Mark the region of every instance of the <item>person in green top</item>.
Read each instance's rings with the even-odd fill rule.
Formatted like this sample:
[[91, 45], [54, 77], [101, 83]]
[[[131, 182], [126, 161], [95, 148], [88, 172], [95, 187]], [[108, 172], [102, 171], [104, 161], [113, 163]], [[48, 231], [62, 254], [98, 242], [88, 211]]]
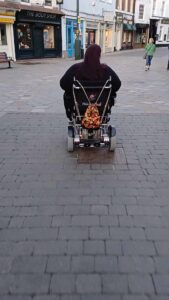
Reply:
[[155, 46], [153, 38], [150, 38], [149, 41], [150, 42], [146, 44], [145, 48], [146, 60], [146, 64], [145, 69], [146, 71], [150, 69], [152, 59], [156, 49], [156, 46]]

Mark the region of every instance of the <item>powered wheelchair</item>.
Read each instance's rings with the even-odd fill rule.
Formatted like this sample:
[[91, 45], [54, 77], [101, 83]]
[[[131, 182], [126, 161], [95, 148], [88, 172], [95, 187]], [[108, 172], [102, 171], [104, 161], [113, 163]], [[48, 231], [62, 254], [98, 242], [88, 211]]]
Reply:
[[[93, 82], [89, 82], [80, 81], [75, 78], [74, 77], [72, 91], [73, 100], [68, 103], [67, 101], [68, 107], [67, 115], [70, 120], [68, 125], [67, 148], [68, 152], [73, 152], [76, 147], [107, 147], [109, 151], [114, 151], [116, 146], [116, 128], [108, 124], [110, 119], [111, 108], [115, 102], [115, 96], [112, 96], [112, 82], [110, 77], [107, 81]], [[94, 105], [97, 109], [99, 113], [100, 118], [99, 125], [86, 128], [89, 126], [85, 126], [83, 121], [87, 109], [90, 105]]]

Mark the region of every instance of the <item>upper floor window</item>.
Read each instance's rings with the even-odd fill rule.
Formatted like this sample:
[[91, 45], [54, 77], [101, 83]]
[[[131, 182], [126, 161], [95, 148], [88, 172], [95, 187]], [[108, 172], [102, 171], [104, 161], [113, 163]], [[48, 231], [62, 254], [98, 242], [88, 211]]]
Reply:
[[154, 15], [155, 14], [156, 4], [156, 0], [153, 0], [153, 5], [152, 14]]
[[139, 19], [143, 19], [144, 11], [144, 5], [139, 5]]
[[122, 10], [125, 11], [125, 7], [126, 1], [124, 0], [122, 0]]
[[116, 9], [118, 9], [119, 11], [120, 7], [120, 0], [116, 0]]
[[161, 16], [164, 16], [164, 11], [165, 5], [165, 1], [162, 1], [161, 12]]
[[52, 0], [45, 0], [45, 4], [44, 2], [45, 6], [52, 6]]
[[127, 11], [130, 12], [131, 8], [131, 0], [128, 0], [128, 2]]

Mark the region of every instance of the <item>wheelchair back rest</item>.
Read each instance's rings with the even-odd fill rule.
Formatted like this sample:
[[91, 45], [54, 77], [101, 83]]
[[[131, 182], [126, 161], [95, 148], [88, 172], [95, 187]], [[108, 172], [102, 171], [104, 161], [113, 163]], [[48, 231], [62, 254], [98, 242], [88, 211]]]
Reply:
[[89, 104], [96, 104], [98, 108], [100, 116], [101, 115], [102, 115], [105, 105], [106, 107], [107, 101], [109, 99], [112, 87], [111, 81], [111, 77], [109, 80], [102, 82], [104, 81], [92, 82], [80, 82], [76, 80], [74, 80], [73, 89], [74, 101], [78, 103], [77, 104], [79, 108], [79, 110], [82, 115], [85, 113], [86, 109]]

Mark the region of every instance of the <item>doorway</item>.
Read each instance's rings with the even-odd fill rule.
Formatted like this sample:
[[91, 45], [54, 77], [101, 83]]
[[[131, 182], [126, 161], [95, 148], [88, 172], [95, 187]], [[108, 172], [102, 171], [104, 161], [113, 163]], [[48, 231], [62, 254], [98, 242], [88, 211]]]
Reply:
[[34, 56], [35, 58], [39, 58], [44, 57], [44, 49], [43, 32], [43, 27], [41, 26], [39, 26], [41, 24], [38, 24], [38, 26], [36, 24], [34, 27]]
[[73, 57], [74, 55], [74, 35], [73, 28], [73, 24], [71, 25], [67, 25], [66, 32], [66, 47], [68, 55], [68, 57]]

